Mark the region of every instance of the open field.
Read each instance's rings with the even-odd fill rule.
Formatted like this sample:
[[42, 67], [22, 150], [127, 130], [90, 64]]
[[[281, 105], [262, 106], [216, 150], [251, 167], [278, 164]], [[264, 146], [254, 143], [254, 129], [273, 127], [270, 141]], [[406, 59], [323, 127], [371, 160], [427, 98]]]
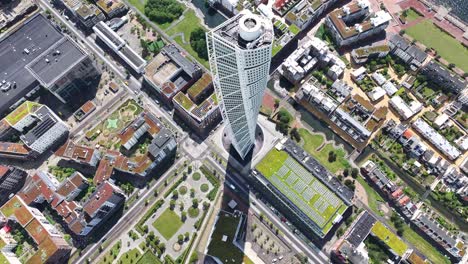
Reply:
[[374, 213], [379, 214], [379, 202], [384, 202], [384, 200], [362, 177], [358, 176], [357, 180], [365, 190], [368, 198], [368, 205], [369, 207]]
[[[200, 27], [206, 30], [202, 24], [199, 18], [198, 18], [193, 10], [188, 10], [183, 14], [184, 18], [180, 21], [175, 21], [171, 28], [165, 32], [170, 36], [191, 55], [200, 63], [204, 65], [205, 67], [209, 68], [208, 62], [204, 59], [199, 57], [197, 52], [194, 51], [190, 45], [190, 36], [191, 32]], [[162, 29], [168, 29], [166, 27]], [[179, 34], [183, 34], [183, 38], [181, 35]]]
[[169, 240], [179, 229], [183, 224], [183, 223], [178, 215], [174, 212], [168, 208], [153, 222], [153, 225], [166, 240]]
[[[232, 243], [239, 223], [240, 218], [236, 218], [229, 214], [221, 212], [217, 221], [215, 228], [211, 237], [211, 242], [208, 248], [208, 254], [214, 256], [218, 258], [224, 263], [254, 263], [244, 255], [243, 252]], [[224, 235], [227, 236], [227, 241], [223, 243], [222, 239]]]
[[[333, 173], [337, 173], [337, 172], [346, 168], [350, 168], [350, 164], [345, 157], [346, 155], [345, 151], [341, 148], [335, 148], [330, 142], [324, 146], [317, 152], [317, 148], [323, 144], [324, 140], [323, 136], [319, 134], [312, 134], [306, 129], [302, 128], [298, 130], [303, 143], [302, 147], [310, 154], [315, 158], [324, 166]], [[332, 162], [329, 162], [328, 158], [330, 150], [336, 154], [336, 160]]]
[[397, 254], [400, 256], [402, 256], [408, 248], [408, 247], [397, 235], [393, 233], [384, 225], [379, 221], [372, 227], [372, 228], [371, 232], [375, 235], [389, 247]]
[[422, 17], [421, 15], [416, 12], [413, 8], [408, 8], [410, 9], [406, 10], [406, 17], [405, 17], [408, 22], [410, 22], [418, 19]]
[[413, 25], [406, 29], [406, 33], [429, 48], [434, 48], [442, 58], [446, 59], [449, 63], [453, 63], [464, 71], [468, 73], [468, 60], [466, 59], [468, 56], [468, 48], [464, 47], [460, 42], [448, 34], [441, 30], [429, 20], [425, 20], [420, 23]]
[[146, 0], [128, 0], [130, 4], [134, 6], [136, 8], [143, 13], [144, 13], [144, 7], [146, 3]]
[[117, 263], [127, 264], [131, 264], [136, 262], [141, 256], [141, 255], [140, 251], [136, 248], [133, 249], [124, 253], [119, 259]]
[[346, 207], [340, 198], [339, 198], [301, 165], [284, 151], [279, 151], [273, 148], [257, 166], [258, 170], [277, 188], [301, 210], [307, 215], [321, 228], [324, 235], [330, 230], [333, 225], [332, 221], [334, 220], [337, 214], [342, 214], [346, 209]]
[[153, 253], [148, 250], [148, 251], [145, 252], [142, 257], [138, 260], [137, 264], [161, 264], [161, 262]]

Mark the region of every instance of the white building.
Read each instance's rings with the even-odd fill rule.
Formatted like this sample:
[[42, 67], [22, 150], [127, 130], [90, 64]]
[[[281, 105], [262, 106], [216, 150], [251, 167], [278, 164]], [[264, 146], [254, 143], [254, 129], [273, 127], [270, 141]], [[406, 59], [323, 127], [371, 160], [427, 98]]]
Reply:
[[417, 131], [425, 138], [429, 141], [438, 149], [451, 160], [457, 159], [461, 154], [459, 150], [455, 147], [444, 137], [436, 131], [428, 124], [422, 119], [418, 118], [412, 125], [415, 130]]
[[274, 33], [271, 21], [248, 11], [243, 11], [207, 33], [209, 59], [213, 82], [217, 96], [220, 100], [221, 112], [233, 145], [243, 159], [251, 149], [255, 141], [255, 132], [257, 124], [257, 118], [268, 79], [270, 66]]
[[367, 93], [367, 94], [371, 100], [372, 101], [376, 101], [381, 99], [386, 93], [384, 89], [378, 86], [377, 85], [371, 92]]
[[423, 107], [422, 103], [421, 103], [417, 101], [411, 101], [408, 105], [400, 96], [396, 95], [396, 96], [392, 97], [390, 101], [390, 105], [394, 108], [403, 119], [403, 120], [407, 120], [408, 119], [417, 113], [421, 111]]

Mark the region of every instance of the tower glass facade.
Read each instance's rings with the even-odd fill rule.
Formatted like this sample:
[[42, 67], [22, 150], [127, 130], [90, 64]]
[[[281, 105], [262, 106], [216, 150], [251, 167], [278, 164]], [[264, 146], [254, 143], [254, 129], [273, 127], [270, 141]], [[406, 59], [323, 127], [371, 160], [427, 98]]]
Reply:
[[219, 100], [223, 118], [233, 146], [243, 159], [248, 154], [255, 142], [255, 132], [259, 110], [267, 83], [269, 74], [273, 36], [273, 28], [270, 20], [244, 11], [207, 33], [207, 41], [210, 66], [215, 90]]

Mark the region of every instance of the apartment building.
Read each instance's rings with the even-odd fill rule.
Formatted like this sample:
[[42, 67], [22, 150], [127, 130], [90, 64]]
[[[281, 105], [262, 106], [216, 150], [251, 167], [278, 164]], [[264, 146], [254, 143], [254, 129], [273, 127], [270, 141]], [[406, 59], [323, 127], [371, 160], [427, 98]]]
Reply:
[[390, 14], [383, 10], [381, 10], [373, 14], [370, 13], [370, 3], [366, 0], [358, 0], [333, 11], [326, 18], [325, 23], [334, 38], [335, 42], [338, 46], [347, 46], [363, 40], [383, 32], [388, 25], [391, 19]]
[[3, 205], [9, 198], [11, 194], [14, 194], [20, 190], [23, 186], [25, 182], [27, 174], [26, 172], [20, 169], [13, 167], [0, 165], [0, 205]]

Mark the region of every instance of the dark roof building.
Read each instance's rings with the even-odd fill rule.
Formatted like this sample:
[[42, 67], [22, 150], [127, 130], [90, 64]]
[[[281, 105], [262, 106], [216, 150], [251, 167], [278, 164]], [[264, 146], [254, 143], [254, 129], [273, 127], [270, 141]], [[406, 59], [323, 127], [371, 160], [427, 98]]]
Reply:
[[389, 45], [392, 54], [393, 54], [416, 69], [422, 66], [428, 55], [417, 47], [413, 45], [408, 41], [404, 38], [397, 34], [395, 34], [390, 37], [389, 41]]
[[2, 95], [2, 101], [0, 105], [0, 116], [13, 109], [20, 104], [27, 98], [31, 98], [41, 85], [50, 91], [64, 103], [74, 96], [70, 94], [76, 90], [81, 91], [75, 82], [89, 82], [88, 77], [92, 77], [98, 74], [92, 63], [91, 59], [71, 40], [64, 36], [43, 16], [39, 14], [32, 17], [21, 26], [0, 41], [0, 61], [5, 62], [0, 64], [0, 91]]
[[13, 167], [0, 165], [0, 205], [3, 205], [7, 201], [11, 194], [13, 194], [20, 190], [24, 185], [27, 174], [26, 172], [20, 169]]
[[456, 75], [452, 73], [441, 65], [433, 60], [432, 60], [422, 68], [421, 72], [430, 80], [436, 84], [453, 93], [458, 94], [465, 88], [467, 87], [467, 81], [463, 80]]

